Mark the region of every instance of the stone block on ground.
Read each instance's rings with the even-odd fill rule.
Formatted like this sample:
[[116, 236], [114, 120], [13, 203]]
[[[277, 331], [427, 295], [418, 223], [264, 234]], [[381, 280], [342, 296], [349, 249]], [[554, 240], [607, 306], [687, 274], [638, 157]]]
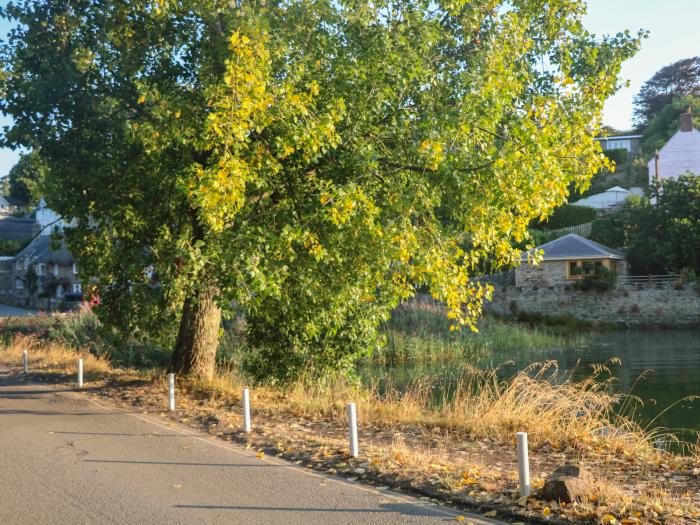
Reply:
[[594, 485], [594, 479], [592, 474], [587, 470], [577, 465], [567, 464], [556, 469], [549, 477], [538, 495], [541, 499], [567, 502], [586, 500], [592, 492]]

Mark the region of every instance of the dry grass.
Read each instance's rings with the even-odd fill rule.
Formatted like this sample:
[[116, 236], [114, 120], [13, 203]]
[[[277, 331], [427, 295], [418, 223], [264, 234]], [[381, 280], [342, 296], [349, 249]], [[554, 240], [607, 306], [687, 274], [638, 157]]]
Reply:
[[49, 373], [72, 374], [76, 373], [77, 367], [77, 359], [83, 358], [85, 376], [107, 376], [118, 372], [105, 357], [97, 357], [85, 350], [69, 348], [59, 343], [39, 340], [31, 336], [16, 336], [3, 350], [2, 354], [5, 361], [21, 363], [24, 350], [28, 351], [28, 364], [30, 371], [39, 369]]

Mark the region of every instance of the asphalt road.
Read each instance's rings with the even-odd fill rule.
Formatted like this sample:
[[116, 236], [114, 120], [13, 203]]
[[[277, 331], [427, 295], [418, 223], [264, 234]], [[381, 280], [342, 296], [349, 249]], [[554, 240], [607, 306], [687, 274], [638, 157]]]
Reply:
[[30, 315], [36, 315], [35, 311], [25, 309], [17, 307], [4, 304], [0, 304], [0, 317], [14, 317]]
[[[254, 452], [202, 435], [175, 424], [168, 425], [155, 416], [126, 412], [103, 404], [67, 388], [27, 384], [0, 370], [0, 522], [5, 525], [16, 524], [110, 523], [121, 524], [199, 523], [256, 524], [432, 524], [452, 522], [461, 512], [310, 471], [274, 458], [257, 458]], [[479, 517], [466, 516], [476, 524], [496, 523]]]

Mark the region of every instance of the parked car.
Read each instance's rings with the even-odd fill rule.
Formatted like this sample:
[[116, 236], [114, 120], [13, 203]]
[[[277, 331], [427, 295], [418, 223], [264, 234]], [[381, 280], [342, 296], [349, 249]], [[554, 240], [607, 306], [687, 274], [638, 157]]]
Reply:
[[69, 311], [78, 310], [81, 306], [83, 301], [83, 297], [82, 293], [68, 293], [65, 294], [62, 306], [62, 311]]

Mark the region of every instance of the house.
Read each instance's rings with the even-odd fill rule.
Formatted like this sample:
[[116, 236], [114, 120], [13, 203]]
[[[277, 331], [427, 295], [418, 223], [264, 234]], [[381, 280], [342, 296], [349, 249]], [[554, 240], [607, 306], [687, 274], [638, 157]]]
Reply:
[[641, 140], [644, 135], [617, 135], [619, 136], [601, 137], [594, 139], [598, 141], [603, 151], [607, 151], [623, 149], [627, 151], [628, 156], [631, 157], [638, 155], [641, 151]]
[[69, 293], [82, 298], [82, 285], [75, 260], [63, 241], [57, 241], [52, 238], [52, 233], [70, 225], [46, 205], [42, 198], [36, 210], [36, 218], [31, 227], [35, 237], [14, 259], [12, 266], [11, 290], [8, 301], [19, 306], [51, 309], [59, 307]]
[[22, 200], [15, 197], [7, 196], [0, 195], [0, 215], [11, 214], [15, 212], [26, 212], [27, 208], [27, 203]]
[[15, 257], [13, 267], [12, 280], [14, 287], [12, 294], [13, 303], [21, 306], [51, 308], [58, 307], [67, 294], [82, 294], [82, 285], [74, 258], [63, 242], [56, 241], [47, 235], [41, 235], [35, 239]]
[[[521, 264], [515, 271], [515, 285], [519, 287], [548, 286], [570, 286], [574, 281], [582, 279], [587, 275], [594, 274], [602, 267], [615, 271], [618, 276], [627, 274], [627, 265], [624, 255], [620, 252], [593, 241], [572, 233], [542, 245], [529, 252], [521, 253]], [[528, 260], [533, 251], [543, 250], [543, 258], [538, 265], [531, 264]]]
[[642, 188], [637, 187], [633, 187], [628, 190], [619, 186], [615, 186], [603, 192], [569, 203], [576, 206], [584, 206], [593, 208], [602, 213], [613, 211], [620, 208], [630, 197], [636, 196], [640, 197], [644, 195]]
[[665, 144], [654, 158], [650, 159], [648, 163], [649, 183], [653, 184], [657, 179], [660, 181], [666, 179], [675, 178], [681, 175], [689, 173], [700, 175], [700, 132], [693, 126], [692, 114], [688, 111], [680, 116], [680, 129]]

